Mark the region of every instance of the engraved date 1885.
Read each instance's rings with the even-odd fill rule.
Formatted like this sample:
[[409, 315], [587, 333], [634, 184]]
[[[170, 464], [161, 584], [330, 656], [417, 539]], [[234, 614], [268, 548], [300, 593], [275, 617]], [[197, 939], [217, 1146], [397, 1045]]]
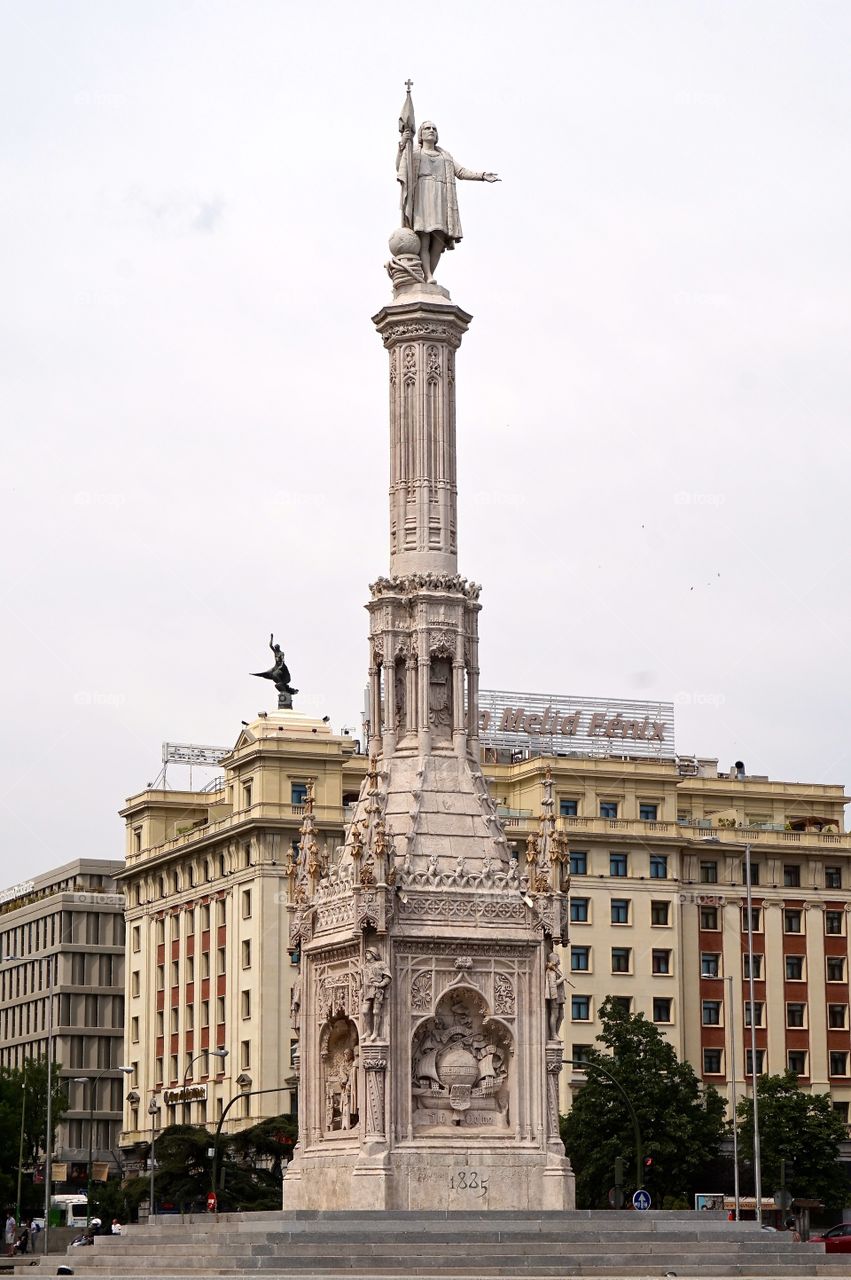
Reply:
[[487, 1192], [488, 1184], [487, 1178], [480, 1175], [479, 1171], [474, 1169], [466, 1169], [455, 1172], [450, 1179], [450, 1186], [451, 1190]]

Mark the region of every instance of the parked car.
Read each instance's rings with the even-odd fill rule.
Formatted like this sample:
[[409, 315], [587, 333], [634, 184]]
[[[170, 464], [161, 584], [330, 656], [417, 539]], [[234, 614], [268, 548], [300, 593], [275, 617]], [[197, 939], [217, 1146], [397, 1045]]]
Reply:
[[810, 1235], [810, 1241], [816, 1243], [823, 1243], [827, 1253], [851, 1253], [851, 1223], [841, 1223], [824, 1232]]

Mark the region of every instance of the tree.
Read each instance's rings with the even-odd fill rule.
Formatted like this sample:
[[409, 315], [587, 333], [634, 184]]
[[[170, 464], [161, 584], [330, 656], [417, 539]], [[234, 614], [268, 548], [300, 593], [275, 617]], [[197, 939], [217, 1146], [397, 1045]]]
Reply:
[[644, 1156], [653, 1164], [643, 1170], [643, 1182], [658, 1204], [668, 1197], [692, 1197], [704, 1165], [717, 1155], [724, 1131], [724, 1101], [714, 1088], [703, 1089], [689, 1064], [678, 1060], [673, 1048], [658, 1029], [642, 1015], [629, 1014], [610, 997], [601, 1005], [602, 1034], [597, 1038], [602, 1047], [587, 1051], [587, 1081], [575, 1099], [568, 1115], [562, 1118], [562, 1137], [575, 1171], [578, 1207], [606, 1208], [608, 1191], [614, 1184], [615, 1158], [624, 1159], [625, 1189], [635, 1188], [635, 1149], [634, 1122], [622, 1093], [602, 1071], [610, 1073], [630, 1098], [639, 1124]]
[[[839, 1162], [840, 1144], [846, 1137], [845, 1124], [833, 1110], [829, 1093], [807, 1093], [798, 1087], [796, 1074], [788, 1072], [781, 1075], [762, 1075], [758, 1079], [759, 1129], [763, 1194], [770, 1194], [780, 1186], [781, 1159], [787, 1160], [787, 1185], [795, 1196], [820, 1200], [831, 1217], [845, 1205], [848, 1192], [846, 1177]], [[739, 1102], [740, 1132], [740, 1150], [750, 1152], [753, 1146], [753, 1103], [750, 1097]]]
[[[33, 1167], [44, 1152], [47, 1111], [47, 1062], [45, 1058], [27, 1059], [22, 1069], [0, 1068], [0, 1151], [5, 1157], [0, 1163], [0, 1198], [5, 1203], [14, 1203], [17, 1191], [18, 1163], [22, 1117], [24, 1122], [23, 1165], [25, 1170]], [[67, 1102], [59, 1075], [59, 1064], [53, 1063], [53, 1108], [52, 1121], [54, 1133], [67, 1107]], [[22, 1186], [24, 1207], [31, 1208], [37, 1202], [31, 1178], [25, 1178]]]

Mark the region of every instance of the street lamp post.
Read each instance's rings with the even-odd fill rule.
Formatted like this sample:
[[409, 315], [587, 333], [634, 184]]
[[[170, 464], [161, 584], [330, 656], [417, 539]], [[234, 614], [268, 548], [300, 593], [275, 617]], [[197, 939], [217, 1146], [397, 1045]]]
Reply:
[[[207, 1055], [218, 1057], [223, 1062], [230, 1052], [226, 1047], [221, 1047], [214, 1049], [206, 1049], [192, 1057], [187, 1065], [184, 1075], [183, 1085], [184, 1097], [184, 1108], [191, 1107], [191, 1103], [186, 1103], [186, 1090], [189, 1083], [189, 1079], [194, 1062]], [[184, 1112], [184, 1122], [188, 1122], [185, 1110]]]
[[[239, 1099], [266, 1094], [288, 1091], [288, 1086], [284, 1085], [277, 1087], [258, 1090], [243, 1089], [230, 1100], [224, 1108], [218, 1120], [214, 1135], [212, 1169], [212, 1192], [217, 1195], [218, 1152], [220, 1136], [225, 1119], [229, 1110]], [[249, 1076], [241, 1076], [237, 1078], [237, 1083], [246, 1082], [249, 1086], [252, 1082]]]
[[643, 1158], [641, 1134], [636, 1111], [632, 1102], [627, 1092], [619, 1081], [604, 1068], [596, 1062], [582, 1061], [564, 1058], [564, 1063], [586, 1069], [597, 1070], [613, 1083], [622, 1095], [627, 1105], [633, 1122], [636, 1153], [636, 1190], [641, 1190], [643, 1186]]
[[711, 843], [744, 850], [744, 862], [746, 891], [748, 976], [748, 989], [750, 1013], [750, 1033], [753, 1122], [753, 1160], [757, 1224], [762, 1225], [762, 1191], [757, 1074], [757, 1057], [755, 1007], [752, 892], [751, 847], [750, 842], [723, 842], [716, 836], [705, 837], [704, 843]]
[[733, 1150], [734, 1170], [734, 1188], [735, 1220], [740, 1221], [740, 1198], [738, 1142], [737, 1103], [736, 1074], [736, 1053], [735, 1020], [733, 1013], [733, 976], [729, 975], [727, 979], [729, 990], [730, 1024], [730, 1071], [731, 1093]]
[[156, 1120], [161, 1110], [160, 1105], [153, 1096], [148, 1104], [148, 1113], [151, 1118], [150, 1170], [149, 1198], [150, 1202], [148, 1221], [152, 1222], [155, 1215], [155, 1154]]
[[[92, 1180], [93, 1162], [93, 1133], [96, 1086], [97, 1082], [105, 1077], [112, 1070], [108, 1068], [92, 1076], [74, 1077], [74, 1083], [87, 1083], [89, 1087], [89, 1106], [88, 1143], [87, 1176], [87, 1230], [91, 1225]], [[127, 1066], [122, 1066], [117, 1069], [126, 1074], [132, 1074], [134, 1068]]]
[[27, 1093], [25, 1080], [22, 1086], [22, 1098], [18, 1169], [16, 1207], [16, 1220], [19, 1228], [21, 1224], [22, 1175], [23, 1167], [26, 1106]]

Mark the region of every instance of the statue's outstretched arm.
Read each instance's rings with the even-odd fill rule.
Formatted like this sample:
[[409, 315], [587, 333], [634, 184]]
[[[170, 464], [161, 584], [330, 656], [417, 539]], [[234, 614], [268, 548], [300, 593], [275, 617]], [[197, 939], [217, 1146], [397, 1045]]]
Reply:
[[497, 174], [486, 171], [475, 171], [469, 170], [454, 163], [454, 171], [457, 178], [464, 180], [492, 182], [501, 181]]

